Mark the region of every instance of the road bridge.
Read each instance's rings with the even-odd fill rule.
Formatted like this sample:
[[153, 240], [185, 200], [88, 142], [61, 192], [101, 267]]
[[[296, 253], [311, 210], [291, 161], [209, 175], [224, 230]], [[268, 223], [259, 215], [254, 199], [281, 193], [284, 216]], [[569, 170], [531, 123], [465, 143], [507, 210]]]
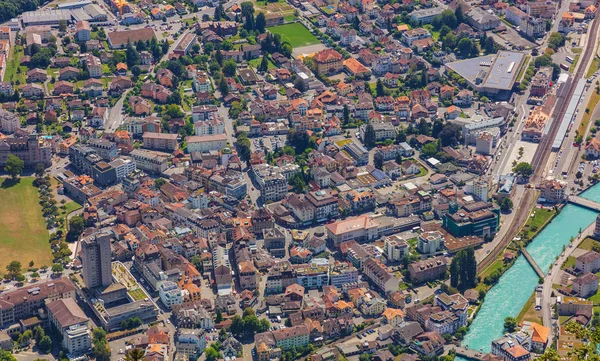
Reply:
[[522, 248], [521, 251], [522, 253], [539, 277], [543, 278], [545, 275], [532, 257], [529, 253], [526, 248]]
[[473, 360], [478, 360], [483, 361], [485, 357], [487, 354], [480, 351], [473, 350], [461, 347], [454, 347], [453, 345], [452, 349], [454, 349], [455, 353], [460, 356]]
[[568, 202], [577, 205], [591, 210], [596, 212], [600, 212], [600, 203], [574, 195], [572, 195], [568, 197]]

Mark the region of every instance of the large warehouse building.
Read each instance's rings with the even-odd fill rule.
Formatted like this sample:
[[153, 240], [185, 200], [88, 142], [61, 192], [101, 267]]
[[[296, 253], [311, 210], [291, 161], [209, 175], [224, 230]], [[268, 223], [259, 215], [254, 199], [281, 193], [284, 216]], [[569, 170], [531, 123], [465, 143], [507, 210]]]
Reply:
[[501, 51], [496, 54], [458, 61], [445, 64], [447, 68], [455, 72], [464, 78], [468, 83], [472, 87], [479, 92], [497, 98], [509, 98], [520, 70], [523, 65], [525, 57], [525, 53], [505, 51]]

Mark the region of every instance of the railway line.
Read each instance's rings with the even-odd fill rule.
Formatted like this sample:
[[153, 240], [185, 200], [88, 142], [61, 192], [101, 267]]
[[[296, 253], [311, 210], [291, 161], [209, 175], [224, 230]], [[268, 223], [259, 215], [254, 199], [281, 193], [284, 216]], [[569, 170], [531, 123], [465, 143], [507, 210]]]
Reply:
[[[531, 163], [534, 172], [529, 182], [534, 184], [542, 179], [549, 159], [552, 152], [552, 145], [562, 121], [565, 115], [568, 103], [574, 94], [577, 80], [583, 78], [591, 57], [595, 54], [598, 31], [600, 23], [597, 19], [592, 22], [591, 27], [588, 32], [588, 40], [584, 51], [580, 59], [579, 65], [576, 70], [563, 85], [558, 91], [557, 98], [553, 114], [554, 119], [547, 134], [542, 138]], [[515, 206], [515, 214], [510, 224], [508, 230], [498, 244], [494, 248], [477, 266], [477, 273], [481, 272], [491, 265], [517, 235], [520, 229], [526, 222], [531, 210], [535, 204], [537, 193], [535, 189], [526, 188], [522, 198]], [[596, 15], [600, 14], [597, 9]]]

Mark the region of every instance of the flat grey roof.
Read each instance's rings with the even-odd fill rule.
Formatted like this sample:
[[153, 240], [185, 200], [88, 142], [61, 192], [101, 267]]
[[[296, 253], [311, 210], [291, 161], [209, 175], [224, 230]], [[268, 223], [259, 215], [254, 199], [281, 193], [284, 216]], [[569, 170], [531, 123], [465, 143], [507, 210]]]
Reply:
[[515, 52], [502, 51], [497, 54], [498, 55], [492, 65], [487, 77], [484, 82], [484, 87], [508, 90], [512, 89], [521, 65], [526, 54]]
[[[501, 51], [497, 54], [484, 56], [445, 64], [450, 69], [454, 71], [467, 80], [476, 87], [503, 90], [511, 90], [524, 60], [525, 54], [519, 52]], [[476, 82], [477, 78], [481, 81], [478, 85]]]
[[68, 10], [40, 10], [34, 11], [26, 12], [22, 14], [22, 20], [24, 24], [43, 22], [54, 22], [58, 23], [62, 20], [69, 21], [71, 20], [71, 12]]

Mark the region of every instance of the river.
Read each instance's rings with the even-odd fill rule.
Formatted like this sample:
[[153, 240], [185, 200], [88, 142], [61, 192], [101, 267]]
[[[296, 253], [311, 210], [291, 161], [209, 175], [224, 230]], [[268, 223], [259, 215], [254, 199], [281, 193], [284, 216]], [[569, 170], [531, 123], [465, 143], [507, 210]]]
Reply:
[[[508, 316], [516, 317], [532, 294], [538, 283], [538, 277], [525, 259], [521, 254], [510, 269], [503, 274], [496, 285], [489, 290], [482, 306], [472, 323], [461, 345], [473, 349], [481, 349], [485, 352], [490, 352], [492, 340], [499, 338], [503, 335], [503, 327], [504, 319]], [[575, 205], [568, 204], [562, 210], [560, 214], [553, 219], [527, 247], [528, 251], [545, 274], [556, 258], [569, 243], [571, 237], [577, 236], [579, 230], [587, 227], [595, 220], [597, 213]], [[588, 199], [600, 202], [600, 183], [580, 195]], [[457, 356], [456, 361], [467, 361], [467, 359]]]

